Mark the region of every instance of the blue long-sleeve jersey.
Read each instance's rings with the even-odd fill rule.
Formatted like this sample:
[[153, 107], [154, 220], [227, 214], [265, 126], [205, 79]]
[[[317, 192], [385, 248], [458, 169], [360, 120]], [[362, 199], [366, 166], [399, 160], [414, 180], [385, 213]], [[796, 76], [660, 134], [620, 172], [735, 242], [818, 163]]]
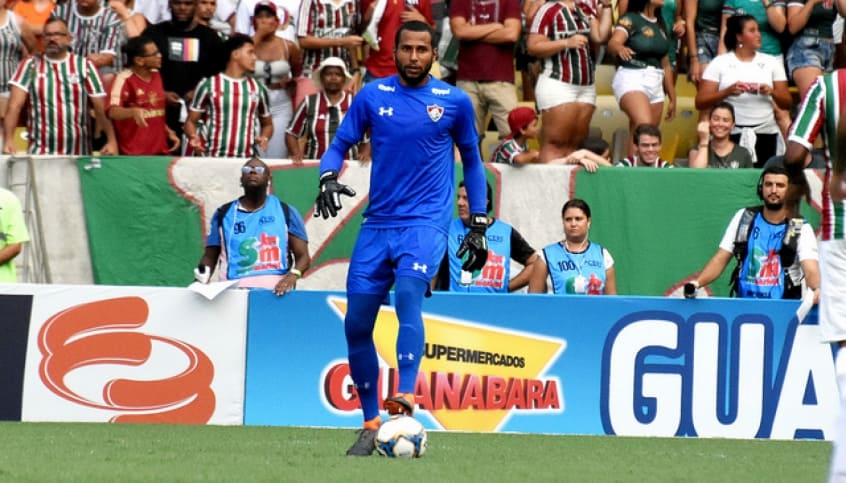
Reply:
[[369, 204], [364, 214], [367, 225], [386, 227], [420, 224], [432, 225], [446, 232], [452, 216], [455, 185], [454, 142], [462, 155], [464, 177], [472, 213], [486, 213], [486, 191], [483, 167], [478, 147], [478, 136], [475, 129], [472, 103], [467, 95], [456, 87], [431, 77], [422, 87], [403, 86], [397, 75], [367, 83], [355, 97], [330, 147], [321, 159], [320, 173], [340, 170], [344, 155], [351, 146], [359, 141], [369, 127], [373, 159], [371, 168]]

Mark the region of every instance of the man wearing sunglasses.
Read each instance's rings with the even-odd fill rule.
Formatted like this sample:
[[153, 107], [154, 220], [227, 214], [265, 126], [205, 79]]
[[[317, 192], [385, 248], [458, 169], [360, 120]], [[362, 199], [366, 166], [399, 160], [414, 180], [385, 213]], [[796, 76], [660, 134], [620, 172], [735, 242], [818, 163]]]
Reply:
[[268, 192], [271, 184], [271, 174], [266, 164], [255, 156], [242, 166], [240, 180], [244, 193], [241, 197], [218, 208], [212, 218], [204, 253], [194, 273], [196, 281], [208, 284], [216, 266], [220, 264], [219, 277], [226, 280], [239, 279], [239, 287], [272, 289], [276, 295], [283, 295], [294, 288], [297, 281], [310, 266], [306, 232], [302, 218], [296, 209]]
[[144, 36], [139, 36], [129, 40], [122, 48], [129, 68], [119, 73], [116, 77], [112, 85], [108, 103], [108, 116], [113, 120], [120, 154], [125, 155], [164, 155], [176, 151], [180, 145], [180, 140], [166, 124], [166, 99], [160, 71], [162, 55], [154, 41]]

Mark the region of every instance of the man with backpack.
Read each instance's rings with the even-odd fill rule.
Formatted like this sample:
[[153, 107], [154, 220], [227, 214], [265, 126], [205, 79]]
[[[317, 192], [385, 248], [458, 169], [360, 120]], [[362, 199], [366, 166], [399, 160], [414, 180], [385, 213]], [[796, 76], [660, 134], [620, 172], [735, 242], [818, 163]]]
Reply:
[[787, 202], [789, 183], [788, 172], [781, 166], [772, 166], [763, 171], [757, 185], [757, 194], [764, 204], [738, 210], [729, 224], [715, 254], [705, 266], [694, 281], [685, 285], [684, 294], [686, 298], [695, 298], [697, 289], [707, 285], [720, 276], [732, 258], [737, 259], [737, 265], [732, 275], [732, 296], [743, 298], [797, 299], [802, 297], [802, 284], [803, 278], [808, 290], [815, 291], [815, 302], [818, 301], [820, 282], [817, 244], [813, 229], [799, 214], [795, 205]]
[[242, 165], [240, 181], [244, 191], [244, 195], [219, 207], [212, 218], [204, 254], [194, 271], [195, 279], [202, 283], [208, 283], [220, 259], [220, 278], [226, 280], [239, 279], [239, 287], [272, 289], [278, 295], [283, 295], [294, 288], [297, 281], [310, 266], [306, 232], [302, 218], [296, 209], [268, 192], [271, 181], [270, 170], [264, 162], [254, 157]]

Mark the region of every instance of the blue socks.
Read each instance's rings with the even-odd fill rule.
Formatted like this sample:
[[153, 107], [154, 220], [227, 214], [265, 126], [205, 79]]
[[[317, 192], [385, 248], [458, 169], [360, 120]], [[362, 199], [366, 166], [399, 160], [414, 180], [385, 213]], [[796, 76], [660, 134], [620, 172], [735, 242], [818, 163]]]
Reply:
[[425, 336], [422, 314], [422, 302], [428, 287], [428, 283], [420, 278], [412, 277], [398, 277], [396, 283], [396, 308], [399, 321], [399, 329], [396, 347], [399, 376], [398, 393], [414, 393], [415, 385], [423, 352]]
[[[368, 294], [348, 294], [348, 308], [345, 320], [345, 333], [347, 341], [350, 370], [359, 396], [365, 422], [379, 415], [379, 387], [377, 387], [379, 374], [378, 360], [373, 335], [375, 320], [385, 296]], [[425, 336], [422, 317], [422, 301], [429, 285], [425, 280], [414, 277], [398, 277], [395, 284], [396, 298], [396, 308], [399, 321], [399, 328], [396, 346], [399, 376], [398, 393], [413, 393], [422, 355]]]

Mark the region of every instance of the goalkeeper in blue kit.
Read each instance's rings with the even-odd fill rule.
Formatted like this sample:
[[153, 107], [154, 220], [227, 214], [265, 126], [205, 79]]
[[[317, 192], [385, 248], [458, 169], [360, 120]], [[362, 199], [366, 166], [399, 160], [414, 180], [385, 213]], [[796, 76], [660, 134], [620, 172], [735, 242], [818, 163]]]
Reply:
[[347, 279], [348, 308], [344, 323], [350, 369], [363, 412], [364, 426], [347, 455], [368, 456], [374, 451], [374, 437], [381, 422], [379, 414], [378, 361], [373, 336], [375, 322], [380, 306], [393, 285], [399, 326], [396, 349], [399, 378], [398, 392], [383, 402], [388, 414], [412, 414], [415, 406], [414, 389], [424, 345], [422, 303], [445, 252], [454, 196], [454, 143], [460, 149], [471, 214], [471, 229], [458, 250], [458, 257], [465, 257], [464, 270], [480, 270], [487, 258], [484, 169], [481, 161], [471, 101], [463, 91], [428, 75], [436, 55], [434, 30], [425, 22], [411, 21], [402, 24], [396, 34], [395, 59], [398, 75], [376, 80], [364, 86], [353, 101], [320, 165], [320, 190], [316, 201], [315, 216], [334, 217], [341, 208], [341, 196], [355, 196], [355, 190], [337, 181], [345, 153], [370, 129], [373, 162], [371, 166], [369, 202], [351, 259]]

